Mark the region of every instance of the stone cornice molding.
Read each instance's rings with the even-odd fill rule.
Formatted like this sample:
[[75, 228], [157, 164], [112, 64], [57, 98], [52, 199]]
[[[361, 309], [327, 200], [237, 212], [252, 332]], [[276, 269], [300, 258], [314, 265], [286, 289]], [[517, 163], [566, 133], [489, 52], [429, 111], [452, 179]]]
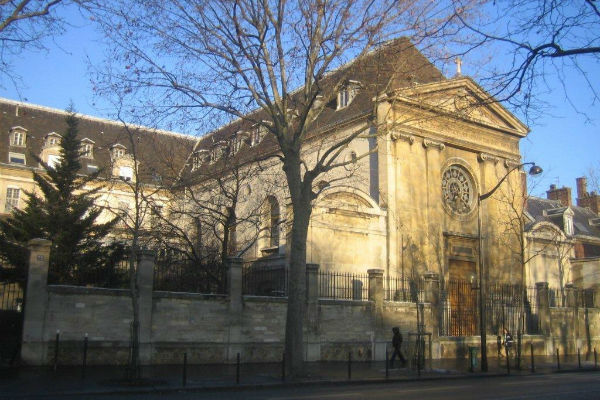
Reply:
[[429, 147], [436, 148], [441, 151], [444, 150], [445, 146], [445, 144], [441, 142], [439, 142], [427, 139], [424, 139], [423, 142], [423, 147], [425, 147], [427, 149], [431, 148]]
[[482, 162], [490, 161], [496, 164], [500, 161], [500, 158], [496, 156], [494, 156], [488, 153], [482, 153], [484, 152], [480, 153], [479, 152], [478, 159], [481, 163]]
[[407, 134], [403, 133], [393, 132], [391, 134], [391, 138], [393, 141], [402, 140], [407, 141], [411, 146], [415, 141], [415, 137], [412, 135]]
[[505, 159], [504, 164], [505, 167], [508, 168], [513, 168], [518, 166], [522, 163], [519, 160]]

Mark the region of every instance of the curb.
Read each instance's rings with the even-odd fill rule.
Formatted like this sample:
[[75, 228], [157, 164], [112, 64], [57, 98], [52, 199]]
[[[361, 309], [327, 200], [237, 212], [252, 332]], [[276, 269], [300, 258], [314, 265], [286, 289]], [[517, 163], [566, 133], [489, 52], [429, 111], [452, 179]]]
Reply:
[[557, 371], [547, 371], [523, 374], [491, 373], [474, 373], [466, 375], [425, 376], [421, 377], [382, 378], [347, 380], [323, 380], [288, 382], [253, 384], [223, 385], [192, 385], [184, 387], [162, 387], [154, 386], [143, 388], [89, 391], [71, 391], [37, 394], [10, 395], [6, 397], [0, 395], [0, 400], [9, 399], [18, 399], [58, 397], [70, 397], [86, 395], [124, 395], [147, 394], [161, 394], [212, 391], [224, 391], [231, 392], [249, 390], [292, 388], [308, 385], [322, 387], [331, 387], [351, 385], [368, 385], [406, 382], [460, 380], [488, 378], [497, 378], [510, 376], [519, 377], [550, 375], [556, 373], [568, 373], [597, 372], [597, 369], [565, 369]]

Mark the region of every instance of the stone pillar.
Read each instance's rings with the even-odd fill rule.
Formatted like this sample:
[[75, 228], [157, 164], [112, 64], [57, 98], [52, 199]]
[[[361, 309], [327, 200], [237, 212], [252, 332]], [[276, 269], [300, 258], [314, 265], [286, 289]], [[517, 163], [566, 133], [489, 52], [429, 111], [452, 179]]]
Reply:
[[549, 336], [551, 333], [550, 318], [549, 295], [549, 287], [548, 282], [536, 282], [536, 299], [538, 307], [538, 316], [540, 324], [540, 328], [543, 335]]
[[383, 269], [369, 269], [368, 271], [369, 282], [368, 295], [369, 301], [373, 302], [373, 317], [374, 327], [373, 340], [374, 344], [373, 355], [374, 360], [385, 360], [386, 345], [388, 339], [384, 330], [383, 315], [384, 290], [383, 283]]
[[225, 357], [228, 362], [235, 362], [237, 353], [242, 353], [242, 321], [243, 299], [242, 273], [243, 265], [243, 259], [238, 257], [230, 257], [227, 259], [228, 267], [229, 319], [229, 334]]
[[154, 251], [148, 250], [139, 250], [137, 254], [137, 283], [139, 294], [138, 300], [139, 308], [139, 329], [140, 351], [140, 362], [143, 364], [150, 364], [152, 353], [152, 320], [153, 298], [153, 293], [154, 261], [155, 255]]
[[575, 307], [577, 306], [576, 301], [576, 289], [573, 283], [567, 283], [565, 286], [565, 295], [566, 299], [565, 304], [566, 307]]
[[321, 358], [321, 349], [319, 329], [319, 313], [318, 300], [319, 296], [318, 277], [319, 265], [306, 263], [306, 292], [307, 296], [306, 325], [306, 333], [305, 337], [306, 341], [306, 348], [305, 361], [319, 361]]
[[[431, 314], [429, 320], [430, 325], [428, 330], [432, 332], [432, 337], [438, 337], [439, 331], [439, 316], [441, 315], [439, 307], [439, 277], [437, 273], [429, 271], [423, 275], [424, 291], [424, 300], [426, 303], [430, 303]], [[425, 317], [424, 320], [428, 320]]]
[[23, 362], [30, 365], [44, 365], [47, 361], [47, 347], [44, 342], [44, 329], [46, 313], [48, 305], [47, 279], [48, 273], [51, 242], [43, 239], [33, 239], [28, 242], [29, 253], [29, 267], [26, 293], [21, 352], [21, 357]]

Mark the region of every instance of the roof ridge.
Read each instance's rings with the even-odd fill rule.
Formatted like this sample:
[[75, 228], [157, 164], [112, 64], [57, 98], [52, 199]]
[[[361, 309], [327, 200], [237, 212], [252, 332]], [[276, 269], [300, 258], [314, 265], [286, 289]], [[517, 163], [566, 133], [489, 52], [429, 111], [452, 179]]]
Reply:
[[[153, 132], [165, 135], [175, 136], [192, 140], [198, 140], [198, 137], [183, 133], [159, 129], [132, 123], [118, 121], [113, 119], [103, 118], [81, 113], [75, 111], [75, 114], [78, 119], [83, 119], [95, 122], [118, 126], [124, 126], [133, 127], [137, 129], [142, 129], [148, 132]], [[11, 99], [0, 97], [0, 102], [10, 105], [21, 106], [35, 110], [64, 115], [69, 115], [68, 111], [60, 109]]]

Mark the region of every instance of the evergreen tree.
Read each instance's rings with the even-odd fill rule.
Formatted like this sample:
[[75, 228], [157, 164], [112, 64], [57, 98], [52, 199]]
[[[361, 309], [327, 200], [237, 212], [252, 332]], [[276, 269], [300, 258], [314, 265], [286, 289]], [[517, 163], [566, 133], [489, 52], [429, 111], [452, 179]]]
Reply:
[[60, 162], [52, 167], [34, 155], [44, 169], [44, 173], [34, 172], [33, 177], [41, 193], [29, 192], [24, 210], [15, 209], [7, 219], [0, 222], [0, 253], [14, 268], [17, 275], [25, 273], [27, 262], [27, 252], [16, 251], [19, 244], [24, 246], [31, 238], [43, 238], [52, 241], [50, 256], [50, 280], [56, 283], [71, 283], [86, 284], [91, 274], [96, 275], [97, 270], [107, 270], [121, 258], [124, 250], [115, 244], [108, 246], [103, 243], [117, 219], [101, 224], [95, 222], [102, 210], [94, 205], [95, 195], [101, 187], [89, 189], [85, 186], [97, 180], [100, 170], [87, 176], [80, 173], [81, 165], [80, 160], [81, 144], [78, 138], [78, 121], [74, 113], [70, 112], [66, 118], [67, 127], [60, 144]]

